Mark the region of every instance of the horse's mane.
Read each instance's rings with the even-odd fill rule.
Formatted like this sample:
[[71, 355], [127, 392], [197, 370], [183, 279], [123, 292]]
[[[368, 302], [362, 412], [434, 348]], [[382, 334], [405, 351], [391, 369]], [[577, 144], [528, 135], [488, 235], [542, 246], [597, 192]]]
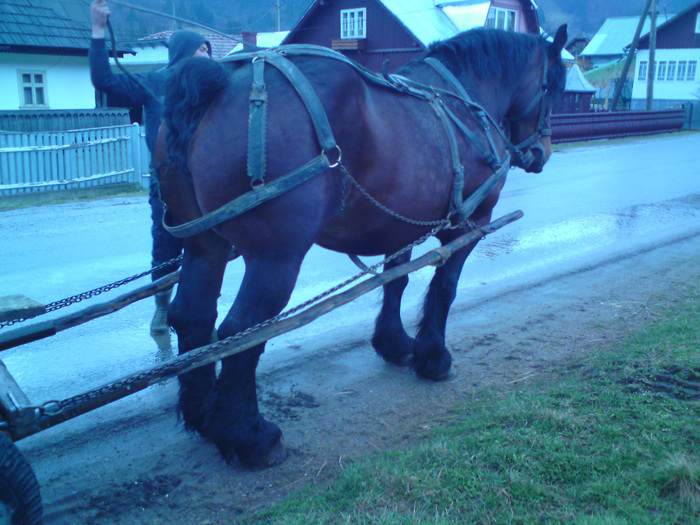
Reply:
[[[425, 56], [437, 58], [454, 72], [462, 72], [483, 79], [500, 80], [509, 84], [518, 80], [528, 65], [528, 59], [539, 45], [544, 49], [547, 43], [541, 36], [505, 31], [479, 28], [460, 33], [451, 38], [430, 44]], [[551, 72], [555, 77], [548, 80], [558, 85], [566, 72], [562, 71]]]

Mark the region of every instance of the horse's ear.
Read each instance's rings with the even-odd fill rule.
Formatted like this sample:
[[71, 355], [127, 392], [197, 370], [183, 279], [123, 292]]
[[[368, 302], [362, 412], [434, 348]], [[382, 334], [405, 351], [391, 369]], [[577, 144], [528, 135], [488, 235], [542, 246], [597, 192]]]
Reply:
[[566, 43], [567, 39], [567, 24], [564, 24], [559, 27], [557, 31], [553, 42], [549, 49], [549, 59], [555, 59], [559, 57], [563, 48]]

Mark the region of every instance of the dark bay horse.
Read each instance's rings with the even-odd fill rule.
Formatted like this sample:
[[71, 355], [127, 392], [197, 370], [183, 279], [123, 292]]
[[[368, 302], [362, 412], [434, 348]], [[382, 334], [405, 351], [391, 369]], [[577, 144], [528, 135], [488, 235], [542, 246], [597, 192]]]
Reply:
[[[564, 90], [565, 69], [559, 56], [566, 40], [566, 26], [562, 26], [551, 44], [539, 36], [476, 29], [432, 45], [423, 59], [409, 64], [396, 75], [372, 76], [346, 61], [320, 52], [285, 52], [284, 48], [221, 63], [205, 59], [189, 59], [176, 69], [166, 89], [165, 122], [159, 137], [156, 162], [169, 225], [186, 225], [242, 196], [256, 196], [314, 159], [322, 159], [314, 175], [272, 199], [187, 237], [177, 293], [170, 307], [169, 321], [178, 336], [180, 354], [210, 343], [217, 316], [217, 300], [232, 245], [244, 258], [245, 274], [233, 306], [218, 327], [218, 338], [226, 338], [277, 315], [287, 304], [306, 253], [314, 244], [349, 255], [388, 255], [412, 243], [450, 216], [450, 225], [434, 233], [443, 245], [477, 226], [488, 224], [504, 183], [504, 177], [467, 218], [455, 213], [454, 200], [468, 197], [495, 172], [504, 173], [511, 164], [539, 173], [551, 154], [549, 116], [553, 97]], [[256, 389], [256, 368], [265, 344], [224, 359], [218, 376], [212, 364], [180, 376], [179, 408], [186, 428], [214, 442], [226, 460], [237, 459], [247, 467], [267, 467], [285, 458], [280, 429], [259, 413]], [[445, 326], [463, 264], [476, 243], [459, 250], [437, 269], [425, 297], [422, 317], [414, 338], [405, 333], [399, 307], [408, 276], [386, 285], [372, 343], [377, 353], [389, 363], [412, 365], [420, 377], [439, 381], [447, 376], [452, 360], [445, 346]], [[410, 251], [384, 265], [387, 269], [409, 260]]]

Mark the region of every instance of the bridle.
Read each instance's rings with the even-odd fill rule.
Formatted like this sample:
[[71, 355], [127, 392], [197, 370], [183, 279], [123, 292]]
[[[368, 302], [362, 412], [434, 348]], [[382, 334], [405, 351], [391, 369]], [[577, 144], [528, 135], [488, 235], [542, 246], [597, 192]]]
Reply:
[[[548, 92], [549, 87], [547, 81], [548, 67], [546, 53], [543, 62], [542, 78], [540, 86], [536, 94], [523, 112], [516, 117], [512, 117], [504, 119], [505, 135], [505, 144], [512, 158], [518, 160], [520, 165], [529, 165], [532, 161], [532, 153], [528, 148], [540, 138], [552, 135], [551, 125], [547, 123], [546, 115], [547, 105], [545, 102], [545, 97]], [[514, 145], [510, 139], [510, 124], [521, 121], [535, 110], [538, 104], [540, 105], [538, 120], [535, 130], [530, 136], [521, 142]]]

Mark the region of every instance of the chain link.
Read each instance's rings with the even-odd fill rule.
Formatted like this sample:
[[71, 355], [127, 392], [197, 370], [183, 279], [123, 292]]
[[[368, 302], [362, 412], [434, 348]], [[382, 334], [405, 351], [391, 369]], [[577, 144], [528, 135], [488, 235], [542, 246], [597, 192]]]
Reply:
[[[47, 304], [45, 308], [47, 313], [66, 307], [96, 296], [129, 283], [160, 270], [173, 266], [182, 261], [183, 256], [181, 255], [166, 262], [154, 267], [149, 270], [91, 290], [66, 298]], [[21, 317], [16, 319], [0, 323], [0, 329], [18, 323], [31, 319], [31, 317], [23, 318]]]

